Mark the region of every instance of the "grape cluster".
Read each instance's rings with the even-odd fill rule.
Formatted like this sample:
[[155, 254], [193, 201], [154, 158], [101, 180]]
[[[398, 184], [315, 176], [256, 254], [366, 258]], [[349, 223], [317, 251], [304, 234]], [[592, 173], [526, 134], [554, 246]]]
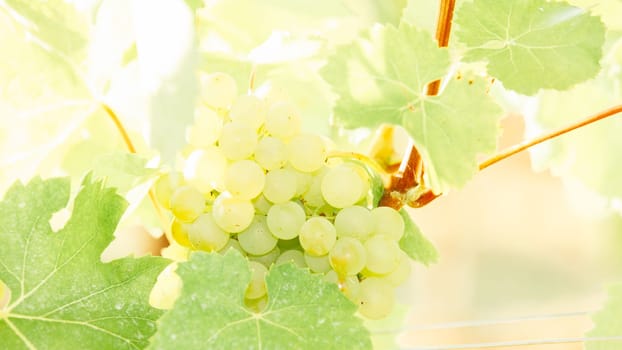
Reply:
[[346, 159], [328, 157], [329, 142], [319, 136], [302, 132], [300, 115], [296, 107], [289, 102], [248, 94], [238, 96], [235, 81], [225, 73], [215, 73], [202, 77], [202, 96], [193, 124], [187, 132], [188, 148], [180, 171], [163, 174], [154, 185], [157, 200], [174, 214], [170, 232], [177, 243], [193, 250], [224, 252], [233, 247], [249, 258], [253, 277], [246, 291], [247, 304], [260, 308], [267, 300], [264, 278], [271, 265], [291, 262], [336, 283], [346, 296], [359, 305], [360, 314], [375, 319], [388, 315], [393, 307], [393, 288], [405, 281], [410, 272], [409, 259], [397, 244], [405, 229], [404, 220], [397, 211], [388, 207], [370, 208], [370, 175], [363, 165]]

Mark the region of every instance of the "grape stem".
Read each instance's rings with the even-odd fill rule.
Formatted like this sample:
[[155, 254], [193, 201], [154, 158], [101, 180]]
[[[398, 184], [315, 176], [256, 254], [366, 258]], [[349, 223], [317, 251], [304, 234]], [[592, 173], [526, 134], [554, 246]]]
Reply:
[[622, 105], [617, 105], [593, 115], [560, 129], [551, 132], [535, 138], [510, 147], [503, 151], [479, 164], [479, 169], [482, 170], [496, 163], [522, 151], [546, 141], [595, 122], [622, 112]]
[[[137, 152], [135, 147], [126, 129], [121, 121], [113, 110], [106, 104], [102, 103], [101, 106], [102, 108], [115, 125], [124, 142], [127, 149], [130, 153], [136, 154]], [[150, 188], [148, 195], [157, 214], [162, 226], [163, 231], [168, 238], [167, 234], [168, 221], [156, 199], [154, 190]]]

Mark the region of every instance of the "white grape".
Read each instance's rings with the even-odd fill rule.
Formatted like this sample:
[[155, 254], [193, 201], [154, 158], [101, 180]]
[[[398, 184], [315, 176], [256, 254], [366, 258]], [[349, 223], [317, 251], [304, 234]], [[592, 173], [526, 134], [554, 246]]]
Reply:
[[191, 145], [197, 148], [202, 148], [212, 146], [219, 138], [223, 125], [223, 120], [216, 112], [206, 107], [198, 107], [195, 112], [195, 119], [193, 124], [187, 129], [186, 136], [187, 142]]
[[359, 312], [364, 316], [370, 319], [380, 319], [386, 317], [392, 312], [395, 302], [394, 292], [391, 285], [382, 279], [373, 277], [369, 277], [360, 282], [358, 290], [358, 294], [357, 298], [359, 306]]
[[359, 303], [360, 287], [360, 282], [357, 276], [351, 275], [352, 276], [347, 276], [341, 280], [340, 280], [338, 284], [340, 289], [348, 299], [350, 299], [354, 303]]
[[296, 178], [296, 189], [295, 196], [300, 196], [307, 192], [311, 185], [313, 180], [313, 175], [309, 173], [304, 172], [297, 170], [292, 167], [286, 167], [286, 169], [291, 171], [295, 174]]
[[305, 134], [300, 134], [292, 139], [288, 145], [289, 149], [289, 161], [295, 169], [305, 172], [312, 172], [321, 168], [324, 164], [327, 153], [326, 146], [321, 137], [315, 135]]
[[251, 156], [255, 150], [258, 136], [254, 128], [238, 122], [230, 122], [223, 127], [219, 141], [219, 145], [223, 153], [228, 159], [235, 160], [239, 160], [247, 158]]
[[288, 240], [297, 237], [303, 224], [305, 223], [306, 217], [303, 208], [298, 204], [294, 202], [287, 202], [273, 205], [268, 212], [267, 217], [267, 225], [274, 236], [283, 240]]
[[363, 244], [357, 239], [349, 237], [340, 237], [337, 241], [329, 253], [329, 261], [331, 266], [340, 276], [355, 275], [361, 271], [362, 271], [366, 264], [367, 256], [366, 250]]
[[372, 230], [374, 229], [372, 215], [369, 209], [361, 206], [352, 206], [341, 209], [336, 216], [334, 224], [337, 231], [337, 235], [340, 237], [352, 237], [363, 240], [372, 234]]
[[269, 170], [279, 169], [286, 164], [288, 157], [286, 145], [279, 139], [268, 136], [259, 140], [255, 150], [255, 159], [264, 169]]
[[229, 112], [229, 118], [233, 121], [247, 125], [257, 130], [264, 123], [266, 116], [266, 107], [265, 102], [253, 95], [242, 95], [235, 100], [232, 105]]
[[201, 215], [193, 222], [187, 225], [187, 229], [188, 239], [194, 248], [210, 252], [220, 250], [225, 247], [229, 239], [229, 234], [221, 229], [215, 222], [211, 213], [206, 213]]
[[218, 72], [211, 74], [201, 76], [201, 83], [202, 89], [201, 94], [201, 98], [204, 103], [215, 108], [227, 108], [230, 106], [237, 95], [237, 86], [235, 80], [227, 74]]
[[262, 255], [266, 254], [276, 247], [278, 239], [272, 235], [267, 225], [265, 216], [258, 216], [253, 219], [251, 224], [243, 231], [238, 234], [238, 241], [243, 249], [250, 254], [255, 255]]
[[189, 184], [193, 185], [200, 191], [205, 194], [214, 189], [222, 190], [224, 185], [225, 173], [227, 166], [227, 160], [219, 148], [212, 146], [206, 148], [193, 151], [188, 157], [184, 166], [184, 175]]
[[149, 299], [150, 305], [156, 308], [166, 310], [172, 309], [175, 302], [181, 293], [182, 286], [183, 284], [181, 278], [176, 273], [177, 263], [173, 263], [168, 266], [159, 274], [150, 294]]
[[331, 266], [329, 260], [328, 255], [316, 256], [312, 256], [305, 252], [304, 257], [306, 264], [310, 269], [311, 271], [319, 273], [325, 273], [331, 270]]
[[322, 194], [327, 203], [336, 208], [343, 208], [351, 206], [360, 200], [364, 196], [366, 188], [364, 181], [359, 174], [353, 167], [342, 164], [329, 169], [322, 179], [321, 188]]
[[375, 208], [370, 212], [373, 219], [374, 234], [384, 235], [398, 242], [404, 233], [405, 225], [404, 220], [398, 211], [390, 207], [383, 206]]
[[308, 189], [303, 195], [302, 198], [306, 206], [313, 208], [318, 208], [324, 206], [326, 203], [322, 194], [322, 188], [321, 186], [323, 178], [327, 171], [323, 169], [317, 174], [313, 177]]
[[401, 250], [395, 241], [383, 235], [375, 235], [367, 240], [364, 245], [366, 250], [366, 255], [367, 259], [366, 264], [366, 268], [373, 273], [382, 274], [387, 274], [392, 272], [398, 267], [400, 260], [400, 256]]
[[225, 188], [233, 195], [245, 199], [251, 199], [256, 197], [263, 191], [266, 178], [263, 169], [255, 162], [251, 160], [240, 160], [231, 164], [227, 169], [225, 173]]
[[401, 251], [399, 263], [398, 267], [390, 273], [386, 275], [382, 276], [382, 278], [389, 282], [392, 285], [396, 287], [402, 284], [407, 280], [411, 273], [412, 267], [410, 259], [405, 252]]
[[220, 193], [212, 205], [212, 214], [217, 225], [227, 232], [232, 233], [241, 232], [249, 226], [253, 220], [254, 214], [254, 208], [250, 200], [243, 199], [232, 196], [229, 192]]
[[171, 208], [170, 199], [173, 193], [176, 189], [184, 184], [184, 178], [180, 173], [176, 172], [166, 173], [159, 176], [153, 187], [155, 196], [159, 204], [165, 208], [170, 210]]
[[326, 255], [336, 242], [336, 231], [332, 223], [325, 218], [321, 217], [312, 217], [306, 221], [300, 229], [299, 238], [302, 248], [311, 255], [317, 256]]
[[192, 246], [188, 238], [187, 223], [182, 222], [178, 218], [174, 218], [171, 224], [170, 230], [173, 238], [178, 244], [184, 247], [189, 248]]
[[302, 268], [306, 267], [306, 263], [302, 252], [298, 250], [287, 250], [280, 255], [277, 259], [275, 264], [280, 265], [286, 263], [291, 262], [298, 267]]
[[170, 201], [171, 205], [171, 211], [175, 217], [184, 222], [189, 222], [193, 221], [201, 214], [202, 214], [205, 208], [205, 199], [203, 195], [199, 190], [192, 186], [181, 186], [173, 194]]
[[261, 263], [269, 269], [271, 265], [276, 262], [281, 253], [279, 246], [275, 246], [272, 250], [267, 253], [263, 255], [250, 255], [248, 256], [249, 260], [255, 261]]
[[270, 106], [267, 115], [265, 125], [266, 131], [271, 135], [286, 140], [290, 139], [300, 132], [301, 124], [301, 120], [299, 112], [293, 104], [286, 102], [278, 102]]
[[267, 292], [266, 288], [265, 277], [268, 271], [266, 267], [262, 264], [258, 262], [253, 261], [249, 261], [249, 267], [251, 271], [251, 280], [245, 292], [245, 297], [249, 299], [256, 299], [264, 296]]
[[293, 171], [286, 169], [276, 169], [267, 173], [265, 180], [265, 186], [262, 194], [270, 201], [275, 204], [287, 202], [296, 194], [297, 184], [297, 176]]

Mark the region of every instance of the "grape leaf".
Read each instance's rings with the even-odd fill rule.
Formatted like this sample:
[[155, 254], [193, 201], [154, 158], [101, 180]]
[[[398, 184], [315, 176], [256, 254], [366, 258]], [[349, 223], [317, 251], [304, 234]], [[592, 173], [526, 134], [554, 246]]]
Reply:
[[502, 81], [505, 87], [524, 94], [534, 94], [541, 88], [546, 88], [562, 90], [595, 76], [600, 68], [599, 61], [602, 55], [601, 50], [604, 40], [605, 28], [599, 18], [591, 16], [587, 11], [561, 2], [538, 0], [517, 1], [511, 0], [477, 0], [463, 4], [457, 11], [455, 17], [456, 28], [455, 33], [459, 40], [468, 47], [464, 59], [468, 61], [488, 60], [488, 73]]
[[410, 258], [427, 266], [438, 261], [438, 252], [431, 242], [424, 237], [420, 229], [414, 222], [407, 211], [403, 208], [399, 211], [405, 223], [405, 232], [399, 242], [400, 247]]
[[421, 154], [426, 168], [426, 184], [436, 192], [444, 192], [450, 188], [463, 186], [477, 171], [476, 157], [478, 153], [493, 151], [496, 147], [497, 123], [501, 110], [487, 94], [485, 82], [481, 79], [451, 79], [439, 96], [425, 96], [425, 85], [444, 76], [449, 69], [449, 57], [446, 49], [439, 48], [428, 33], [416, 29], [403, 22], [398, 28], [391, 26], [375, 27], [368, 38], [361, 38], [356, 43], [343, 47], [330, 57], [327, 64], [321, 71], [322, 76], [330, 83], [339, 96], [334, 109], [335, 122], [340, 127], [375, 127], [383, 123], [401, 124], [407, 130]]
[[288, 263], [272, 267], [266, 278], [269, 300], [267, 308], [257, 314], [245, 308], [243, 301], [245, 290], [250, 280], [250, 271], [246, 259], [232, 249], [225, 255], [200, 253], [194, 253], [187, 263], [180, 264], [177, 272], [183, 281], [182, 293], [173, 308], [160, 319], [157, 332], [152, 339], [151, 349], [196, 349], [200, 348], [229, 349], [370, 349], [371, 345], [368, 331], [363, 326], [362, 320], [354, 316], [357, 307], [346, 299], [336, 287]]
[[4, 348], [15, 349], [53, 348], [98, 349], [139, 349], [145, 346], [149, 337], [155, 330], [155, 321], [162, 313], [148, 305], [148, 296], [157, 276], [167, 263], [165, 259], [153, 257], [119, 259], [106, 264], [101, 263], [100, 254], [112, 240], [115, 227], [126, 205], [125, 201], [112, 190], [104, 188], [100, 182], [93, 182], [88, 176], [73, 204], [73, 214], [63, 229], [53, 233], [49, 223], [53, 213], [65, 207], [70, 194], [69, 179], [32, 180], [25, 186], [19, 183], [11, 187], [0, 204], [0, 241], [0, 278], [11, 291], [12, 299], [6, 309], [0, 310], [0, 336]]
[[598, 341], [586, 342], [585, 347], [586, 350], [616, 350], [620, 349], [620, 343], [619, 338], [622, 333], [622, 320], [620, 316], [622, 313], [622, 284], [616, 284], [609, 288], [608, 299], [602, 309], [594, 314], [592, 317], [595, 327], [587, 333], [587, 337], [600, 337], [604, 338], [611, 337], [617, 338], [616, 341]]

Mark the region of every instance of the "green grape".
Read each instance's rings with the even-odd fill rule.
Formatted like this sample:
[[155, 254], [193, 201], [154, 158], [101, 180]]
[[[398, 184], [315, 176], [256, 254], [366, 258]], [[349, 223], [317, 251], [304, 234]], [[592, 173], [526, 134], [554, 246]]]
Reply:
[[328, 253], [335, 243], [336, 239], [336, 231], [332, 223], [325, 218], [321, 217], [312, 217], [306, 221], [300, 229], [299, 238], [302, 248], [309, 254], [315, 256], [320, 256]]
[[326, 146], [321, 137], [315, 135], [305, 134], [300, 134], [292, 139], [288, 145], [289, 151], [288, 159], [291, 165], [296, 169], [305, 172], [313, 172], [321, 168], [324, 164], [327, 154]]
[[245, 292], [245, 298], [250, 299], [256, 299], [266, 295], [267, 291], [266, 288], [265, 277], [268, 271], [266, 267], [262, 264], [258, 262], [253, 261], [249, 261], [249, 267], [251, 271], [251, 280]]
[[177, 172], [171, 172], [160, 175], [155, 182], [153, 187], [155, 194], [156, 199], [161, 206], [169, 210], [171, 209], [170, 199], [173, 193], [176, 189], [184, 184], [184, 180], [182, 175]]
[[338, 285], [340, 289], [348, 299], [355, 303], [359, 303], [360, 287], [360, 283], [358, 277], [354, 275], [348, 276], [339, 281]]
[[189, 242], [190, 242], [193, 248], [210, 252], [222, 249], [227, 243], [229, 239], [229, 234], [221, 229], [215, 222], [211, 213], [204, 213], [197, 218], [194, 222], [187, 224], [186, 228]]
[[303, 194], [302, 199], [306, 206], [313, 208], [318, 208], [324, 206], [326, 203], [322, 194], [321, 186], [323, 178], [327, 171], [328, 170], [323, 169], [312, 178], [311, 182], [307, 191]]
[[319, 273], [325, 273], [331, 270], [331, 266], [328, 257], [328, 255], [316, 256], [309, 255], [306, 251], [304, 257], [306, 265], [309, 267], [311, 271]]
[[359, 312], [364, 316], [370, 319], [380, 319], [386, 317], [392, 312], [395, 302], [394, 292], [391, 285], [382, 279], [373, 277], [369, 277], [360, 282], [357, 299], [359, 306]]
[[237, 95], [237, 86], [235, 80], [230, 76], [224, 73], [217, 72], [209, 75], [202, 75], [200, 80], [202, 89], [201, 96], [203, 103], [215, 108], [227, 108], [230, 106]]
[[409, 277], [412, 271], [412, 267], [410, 259], [405, 252], [401, 251], [400, 254], [399, 264], [397, 268], [389, 274], [382, 276], [382, 278], [389, 282], [392, 286], [396, 287], [402, 285]]
[[247, 125], [257, 130], [264, 122], [266, 118], [266, 106], [264, 102], [256, 96], [250, 95], [240, 95], [233, 103], [229, 112], [229, 117], [232, 121], [239, 122], [245, 125]]
[[294, 196], [300, 196], [307, 192], [310, 187], [313, 180], [313, 175], [309, 173], [304, 172], [297, 170], [290, 166], [285, 168], [294, 173], [296, 177], [296, 190]]
[[237, 233], [242, 231], [248, 227], [253, 220], [254, 214], [254, 208], [252, 203], [248, 200], [232, 196], [229, 192], [220, 193], [212, 205], [212, 214], [217, 225], [227, 232], [232, 233]]
[[224, 254], [230, 250], [228, 249], [233, 249], [238, 251], [241, 255], [246, 256], [247, 254], [241, 247], [237, 239], [231, 238], [229, 238], [229, 239], [224, 247], [218, 251], [220, 254]]
[[370, 210], [361, 206], [351, 206], [342, 209], [336, 215], [334, 224], [337, 231], [337, 235], [340, 237], [352, 237], [363, 240], [372, 234], [373, 227], [373, 219]]
[[178, 244], [184, 247], [190, 248], [192, 245], [190, 242], [188, 237], [187, 224], [181, 221], [177, 218], [173, 218], [170, 231], [173, 238]]
[[350, 237], [340, 237], [332, 248], [329, 253], [329, 261], [331, 266], [340, 276], [355, 275], [361, 271], [365, 267], [367, 258], [366, 250], [362, 243], [358, 240]]
[[394, 208], [384, 206], [375, 208], [370, 212], [373, 219], [374, 234], [384, 235], [398, 242], [404, 233], [405, 226], [403, 218]]
[[290, 262], [298, 267], [302, 268], [306, 267], [306, 262], [303, 253], [299, 250], [287, 250], [282, 253], [277, 259], [275, 265], [279, 265]]
[[202, 214], [205, 208], [205, 199], [202, 193], [193, 186], [181, 186], [173, 194], [170, 201], [171, 205], [171, 211], [175, 217], [184, 222], [189, 222], [193, 221], [201, 214]]
[[266, 217], [257, 215], [252, 221], [252, 223], [243, 231], [238, 234], [238, 241], [243, 249], [250, 254], [255, 255], [263, 255], [268, 253], [277, 245], [278, 239], [271, 234], [266, 222]]
[[257, 214], [263, 215], [267, 215], [272, 205], [263, 195], [260, 195], [253, 199], [253, 205]]
[[234, 196], [245, 199], [251, 199], [256, 197], [263, 191], [266, 178], [262, 168], [255, 162], [251, 160], [240, 160], [231, 164], [227, 169], [225, 173], [225, 188]]
[[297, 237], [301, 228], [305, 222], [306, 218], [304, 211], [300, 205], [294, 202], [286, 202], [284, 203], [276, 204], [271, 207], [267, 215], [267, 225], [274, 236], [283, 240], [288, 240]]
[[222, 190], [224, 185], [225, 173], [227, 166], [227, 160], [219, 148], [211, 146], [206, 148], [193, 151], [188, 157], [184, 166], [184, 175], [188, 183], [194, 186], [205, 195], [214, 189]]
[[269, 170], [279, 169], [285, 165], [288, 157], [286, 145], [279, 139], [268, 136], [259, 140], [255, 150], [255, 159], [264, 169]]
[[195, 119], [193, 125], [188, 128], [186, 134], [186, 139], [189, 144], [197, 148], [202, 148], [212, 146], [219, 138], [223, 125], [223, 120], [217, 113], [209, 108], [202, 106], [195, 109]]
[[324, 281], [338, 285], [339, 283], [339, 277], [337, 273], [333, 270], [329, 270], [329, 271], [325, 273], [324, 278], [323, 276]]
[[177, 263], [173, 263], [168, 266], [159, 274], [150, 294], [149, 299], [150, 305], [156, 308], [164, 310], [172, 309], [175, 302], [181, 293], [182, 285], [183, 284], [181, 278], [176, 273]]
[[297, 176], [293, 171], [286, 169], [278, 169], [267, 172], [263, 193], [266, 198], [273, 203], [277, 204], [287, 202], [295, 195], [297, 187]]
[[365, 183], [358, 172], [351, 166], [341, 164], [329, 169], [322, 179], [321, 186], [321, 190], [323, 197], [327, 203], [336, 208], [345, 208], [353, 205], [361, 199], [366, 193], [366, 188]]
[[219, 145], [224, 155], [231, 160], [239, 160], [247, 158], [251, 156], [255, 150], [257, 143], [258, 136], [255, 130], [251, 127], [236, 121], [225, 124], [223, 128], [219, 140]]
[[285, 140], [289, 140], [300, 132], [301, 126], [301, 121], [300, 114], [293, 104], [286, 102], [278, 102], [272, 105], [271, 105], [268, 111], [265, 125], [266, 131], [271, 135]]
[[268, 268], [270, 268], [271, 265], [276, 262], [278, 257], [279, 257], [281, 252], [279, 247], [275, 246], [273, 249], [266, 254], [257, 256], [255, 255], [250, 255], [248, 256], [249, 260], [259, 262]]
[[392, 272], [398, 267], [400, 260], [400, 255], [401, 251], [397, 243], [384, 235], [374, 235], [364, 243], [366, 251], [366, 268], [373, 273], [382, 274], [387, 274]]

